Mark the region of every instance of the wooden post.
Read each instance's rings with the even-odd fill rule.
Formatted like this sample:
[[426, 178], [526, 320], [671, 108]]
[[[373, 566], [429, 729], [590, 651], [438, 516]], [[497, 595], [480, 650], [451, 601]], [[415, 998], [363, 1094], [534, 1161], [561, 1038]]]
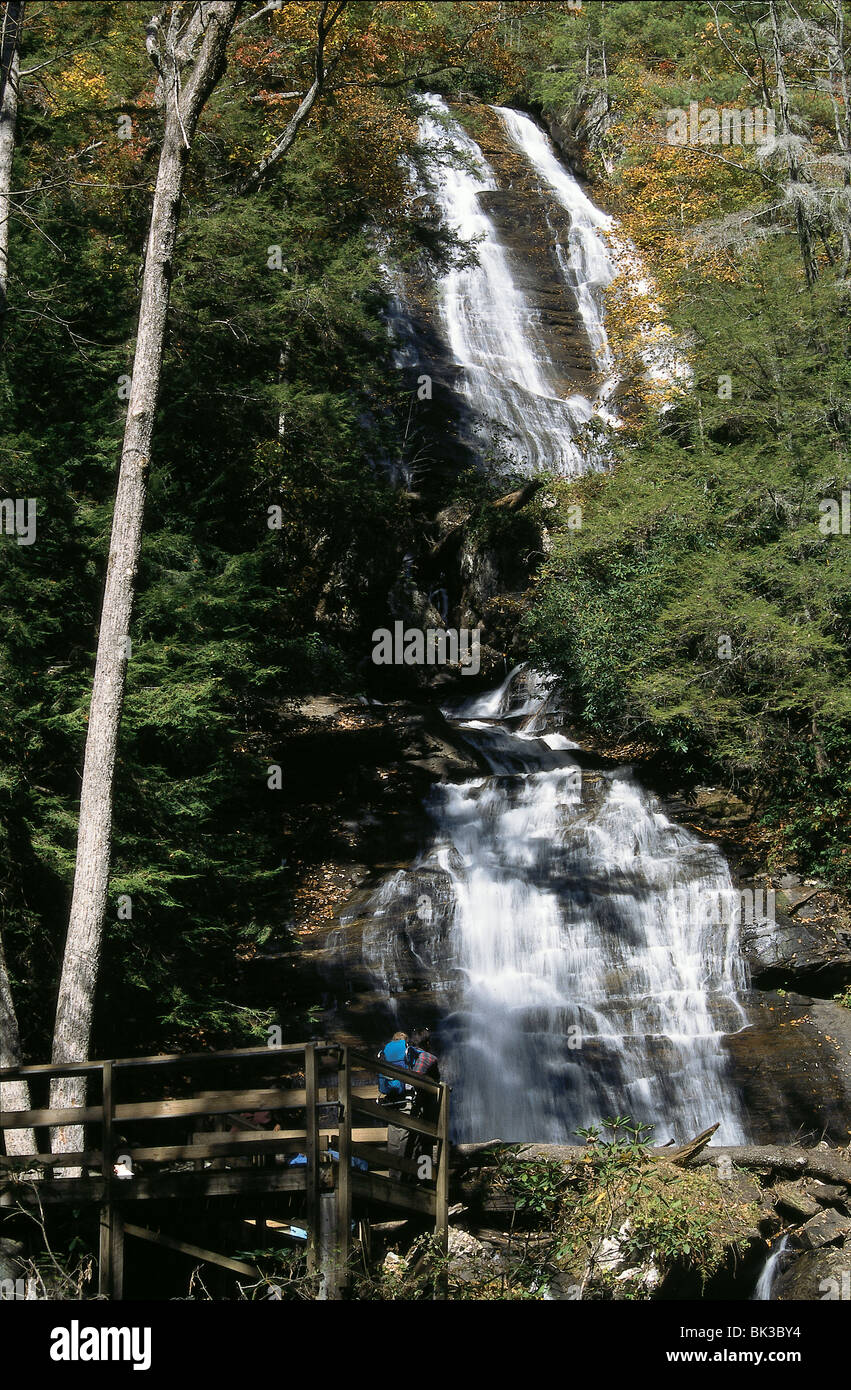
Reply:
[[[435, 1188], [435, 1218], [434, 1233], [438, 1251], [444, 1258], [444, 1266], [447, 1265], [448, 1247], [449, 1146], [449, 1087], [443, 1083], [440, 1090], [437, 1124], [438, 1160]], [[440, 1272], [435, 1283], [435, 1298], [443, 1300], [449, 1299], [448, 1268], [444, 1267]]]
[[437, 1128], [439, 1149], [435, 1193], [435, 1219], [434, 1232], [443, 1253], [448, 1253], [448, 1210], [449, 1176], [449, 1088], [444, 1083], [440, 1091]]
[[113, 1162], [114, 1137], [113, 1133], [114, 1119], [113, 1063], [105, 1060], [102, 1064], [102, 1118], [101, 1165], [104, 1193], [104, 1200], [100, 1210], [99, 1249], [99, 1294], [109, 1300], [120, 1300], [123, 1296], [123, 1254], [124, 1240], [122, 1215], [115, 1208], [112, 1198], [114, 1186]]
[[339, 1263], [338, 1258], [338, 1194], [336, 1188], [319, 1193], [318, 1210], [317, 1264], [319, 1276], [318, 1301], [330, 1301], [339, 1300], [340, 1296]]
[[305, 1148], [307, 1163], [305, 1173], [305, 1218], [307, 1233], [307, 1265], [309, 1274], [316, 1273], [319, 1263], [319, 1147], [317, 1098], [318, 1084], [318, 1068], [315, 1044], [311, 1043], [305, 1046], [305, 1127], [306, 1131]]
[[337, 1176], [337, 1203], [339, 1283], [341, 1287], [345, 1286], [348, 1276], [352, 1206], [351, 1173], [351, 1071], [347, 1047], [342, 1047], [340, 1056], [338, 1076], [338, 1102], [340, 1110], [338, 1149], [339, 1157]]

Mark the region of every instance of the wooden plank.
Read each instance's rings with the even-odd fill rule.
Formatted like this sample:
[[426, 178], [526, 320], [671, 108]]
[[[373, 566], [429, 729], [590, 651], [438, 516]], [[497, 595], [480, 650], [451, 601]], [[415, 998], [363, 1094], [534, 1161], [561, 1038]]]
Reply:
[[62, 1125], [73, 1125], [94, 1122], [100, 1123], [103, 1118], [102, 1105], [72, 1107], [61, 1109], [45, 1109], [16, 1112], [5, 1111], [0, 1118], [0, 1129]]
[[402, 1112], [392, 1111], [374, 1102], [353, 1097], [351, 1103], [352, 1110], [357, 1114], [373, 1117], [382, 1121], [385, 1126], [389, 1124], [396, 1125], [402, 1128], [425, 1134], [431, 1137], [437, 1137], [438, 1130], [436, 1125]]
[[124, 1244], [125, 1228], [122, 1212], [118, 1209], [113, 1208], [111, 1260], [112, 1270], [111, 1297], [113, 1301], [123, 1300], [124, 1292], [124, 1270], [125, 1248]]
[[414, 1176], [418, 1176], [419, 1169], [416, 1161], [402, 1156], [390, 1155], [386, 1149], [370, 1144], [352, 1143], [352, 1151], [354, 1156], [366, 1160], [375, 1170], [389, 1172], [390, 1170], [403, 1172]]
[[[279, 1130], [275, 1131], [243, 1131], [225, 1136], [198, 1132], [189, 1144], [157, 1146], [124, 1145], [123, 1150], [136, 1162], [166, 1163], [208, 1159], [254, 1153], [304, 1152], [306, 1145], [306, 1130]], [[31, 1169], [61, 1167], [102, 1168], [102, 1150], [58, 1154], [0, 1155], [0, 1171], [21, 1172]], [[351, 1141], [358, 1146], [387, 1144], [387, 1127], [353, 1128]], [[319, 1128], [317, 1136], [337, 1141], [339, 1126]]]
[[241, 1274], [255, 1278], [261, 1277], [259, 1269], [252, 1265], [175, 1238], [126, 1222], [124, 1228], [125, 1234], [184, 1254], [207, 1263], [211, 1263]]
[[[267, 1045], [251, 1048], [183, 1054], [158, 1054], [116, 1059], [111, 1059], [114, 1068], [137, 1068], [205, 1065], [209, 1063], [225, 1063], [264, 1058], [271, 1063], [275, 1057], [290, 1057], [304, 1053], [304, 1043], [271, 1047]], [[6, 1081], [29, 1076], [62, 1077], [101, 1070], [103, 1059], [84, 1062], [61, 1064], [46, 1064], [24, 1065], [0, 1069], [0, 1080]], [[317, 1044], [318, 1050], [337, 1051], [338, 1044]]]
[[99, 1248], [98, 1295], [113, 1302], [123, 1299], [124, 1271], [124, 1224], [121, 1212], [112, 1202], [108, 1201], [101, 1205], [99, 1228]]
[[112, 1064], [108, 1060], [102, 1066], [102, 1145], [101, 1174], [105, 1201], [100, 1211], [98, 1285], [99, 1294], [106, 1299], [112, 1299], [114, 1287], [114, 1256], [118, 1243], [115, 1234], [115, 1224], [117, 1215], [110, 1199], [112, 1173], [111, 1158], [113, 1139], [113, 1115]]
[[303, 1152], [305, 1145], [305, 1132], [258, 1131], [244, 1131], [230, 1135], [207, 1134], [192, 1144], [143, 1147], [128, 1145], [124, 1150], [134, 1162], [163, 1164], [196, 1160], [219, 1160], [224, 1158], [266, 1154]]
[[349, 1056], [351, 1066], [358, 1069], [362, 1068], [373, 1075], [380, 1074], [402, 1080], [418, 1090], [422, 1089], [434, 1093], [438, 1092], [441, 1084], [406, 1068], [400, 1068], [377, 1059], [371, 1059], [364, 1054], [354, 1051], [350, 1051]]
[[0, 1170], [6, 1169], [12, 1172], [38, 1168], [65, 1167], [96, 1167], [101, 1170], [102, 1162], [102, 1151], [79, 1151], [70, 1153], [48, 1154], [34, 1152], [30, 1154], [0, 1155]]
[[[221, 1091], [207, 1095], [157, 1101], [127, 1102], [115, 1106], [114, 1119], [122, 1121], [166, 1119], [208, 1114], [279, 1109], [304, 1108], [304, 1091], [266, 1089], [245, 1091]], [[0, 1128], [48, 1126], [103, 1121], [103, 1110], [100, 1105], [52, 1110], [37, 1110], [22, 1112], [5, 1112], [0, 1121]]]
[[[305, 1184], [305, 1167], [275, 1166], [263, 1169], [249, 1168], [221, 1171], [210, 1170], [175, 1173], [167, 1170], [160, 1173], [142, 1175], [116, 1183], [113, 1189], [113, 1201], [118, 1202], [144, 1200], [191, 1199], [224, 1196], [254, 1196], [287, 1191], [303, 1191]], [[0, 1208], [15, 1206], [19, 1202], [24, 1205], [59, 1204], [83, 1205], [89, 1203], [102, 1204], [104, 1200], [103, 1179], [99, 1177], [56, 1179], [51, 1183], [11, 1184], [0, 1191]]]
[[106, 1202], [101, 1205], [99, 1216], [98, 1286], [98, 1293], [101, 1298], [111, 1299], [112, 1227], [114, 1211], [110, 1203]]
[[226, 1091], [206, 1097], [191, 1097], [148, 1102], [134, 1102], [117, 1105], [115, 1111], [116, 1120], [123, 1121], [146, 1119], [165, 1119], [206, 1114], [297, 1108], [303, 1108], [304, 1100], [293, 1102], [291, 1098], [304, 1093], [287, 1090], [259, 1089], [244, 1091]]
[[307, 1161], [305, 1172], [305, 1223], [308, 1234], [307, 1247], [307, 1268], [309, 1274], [315, 1274], [318, 1266], [319, 1188], [319, 1140], [316, 1105], [317, 1098], [318, 1070], [315, 1046], [308, 1045], [305, 1050], [306, 1120], [305, 1150]]
[[422, 1190], [412, 1184], [403, 1185], [375, 1174], [364, 1174], [353, 1170], [352, 1175], [352, 1187], [353, 1195], [361, 1199], [413, 1211], [433, 1217], [435, 1208], [435, 1196], [433, 1192]]
[[225, 1091], [206, 1097], [191, 1097], [145, 1102], [132, 1102], [117, 1105], [115, 1109], [116, 1120], [123, 1121], [169, 1119], [208, 1114], [212, 1115], [234, 1112], [303, 1108], [305, 1102], [292, 1101], [293, 1096], [303, 1094], [287, 1090], [260, 1089], [245, 1091]]
[[114, 1113], [113, 1062], [105, 1061], [102, 1068], [102, 1156], [101, 1165], [105, 1186], [108, 1193], [113, 1174], [113, 1135]]

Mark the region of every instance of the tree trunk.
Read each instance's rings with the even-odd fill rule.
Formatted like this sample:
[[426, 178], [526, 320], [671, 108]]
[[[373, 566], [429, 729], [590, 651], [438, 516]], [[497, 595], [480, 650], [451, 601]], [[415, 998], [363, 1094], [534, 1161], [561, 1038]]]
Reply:
[[[8, 295], [8, 262], [11, 206], [12, 168], [15, 148], [20, 71], [20, 40], [24, 11], [24, 0], [9, 0], [5, 7], [0, 42], [0, 343], [2, 343], [6, 319]], [[0, 1068], [19, 1065], [21, 1061], [19, 1032], [2, 941], [0, 936]], [[0, 1111], [29, 1109], [29, 1089], [24, 1081], [0, 1084]], [[35, 1139], [33, 1130], [14, 1130], [4, 1134], [7, 1153], [25, 1153], [35, 1151]]]
[[[19, 1033], [3, 946], [0, 938], [0, 1069], [21, 1064], [21, 1058]], [[12, 1081], [0, 1085], [0, 1114], [6, 1111], [26, 1110], [30, 1108], [28, 1085], [22, 1081]], [[35, 1152], [36, 1147], [34, 1131], [30, 1129], [4, 1131], [4, 1135], [7, 1154], [22, 1154]]]
[[[841, 1183], [851, 1188], [851, 1154], [848, 1149], [805, 1149], [793, 1144], [783, 1145], [706, 1146], [718, 1126], [714, 1127], [679, 1147], [657, 1147], [648, 1149], [646, 1156], [689, 1168], [708, 1166], [717, 1167], [722, 1160], [738, 1167], [787, 1176], [807, 1176], [831, 1183]], [[561, 1163], [568, 1167], [585, 1165], [589, 1157], [589, 1147], [538, 1143], [531, 1143], [516, 1147], [517, 1160], [544, 1159]], [[492, 1140], [477, 1143], [452, 1146], [453, 1165], [456, 1170], [486, 1166], [484, 1161], [509, 1147], [502, 1141]]]
[[[782, 138], [791, 135], [791, 129], [787, 86], [782, 47], [775, 0], [771, 0], [769, 7], [771, 21], [778, 102], [780, 113], [780, 131]], [[818, 268], [814, 252], [811, 231], [800, 197], [795, 198], [795, 219], [801, 257], [807, 284], [811, 288], [818, 277]], [[801, 172], [795, 153], [791, 149], [787, 151], [786, 159], [790, 188], [801, 183]]]
[[0, 341], [2, 341], [7, 309], [8, 281], [8, 260], [11, 206], [12, 168], [15, 147], [20, 71], [20, 38], [24, 12], [24, 0], [9, 0], [4, 11], [0, 44]]
[[[112, 528], [83, 768], [75, 875], [68, 932], [59, 987], [52, 1055], [54, 1064], [87, 1059], [110, 871], [113, 793], [117, 743], [125, 689], [128, 645], [141, 538], [153, 428], [159, 393], [171, 278], [185, 170], [190, 147], [203, 106], [224, 70], [227, 43], [240, 6], [239, 0], [197, 5], [182, 35], [204, 36], [196, 59], [181, 49], [178, 27], [179, 6], [173, 6], [168, 34], [163, 36], [157, 19], [148, 26], [148, 50], [160, 74], [164, 110], [164, 130], [147, 243], [133, 369]], [[78, 1077], [52, 1083], [51, 1106], [62, 1107], [84, 1103], [85, 1083]], [[79, 1126], [55, 1129], [51, 1140], [54, 1152], [70, 1152], [82, 1139]], [[178, 78], [179, 67], [192, 62], [190, 78]]]

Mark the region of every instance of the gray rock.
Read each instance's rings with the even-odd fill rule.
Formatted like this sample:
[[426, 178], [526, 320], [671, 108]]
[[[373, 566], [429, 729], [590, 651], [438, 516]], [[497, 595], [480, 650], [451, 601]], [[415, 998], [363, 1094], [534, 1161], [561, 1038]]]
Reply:
[[851, 940], [848, 933], [827, 920], [794, 918], [783, 910], [784, 896], [777, 894], [775, 919], [742, 922], [741, 939], [753, 983], [761, 989], [788, 988], [829, 998], [851, 979]]
[[828, 1207], [805, 1223], [795, 1234], [794, 1243], [802, 1248], [813, 1250], [836, 1243], [851, 1234], [851, 1221]]
[[809, 1195], [823, 1206], [846, 1205], [849, 1199], [849, 1194], [846, 1188], [837, 1184], [833, 1185], [819, 1181], [815, 1181], [809, 1185]]
[[490, 1275], [497, 1276], [504, 1268], [504, 1262], [499, 1254], [491, 1247], [470, 1233], [456, 1228], [450, 1228], [448, 1235], [448, 1254], [450, 1275], [463, 1283], [469, 1283]]
[[818, 1216], [822, 1209], [817, 1201], [806, 1192], [802, 1183], [787, 1183], [782, 1182], [775, 1185], [773, 1189], [776, 1203], [784, 1210], [801, 1219], [806, 1220]]
[[778, 1277], [772, 1289], [772, 1301], [848, 1301], [851, 1297], [851, 1249], [847, 1244], [841, 1247], [828, 1247], [803, 1252], [787, 1266]]
[[0, 1280], [17, 1280], [22, 1276], [23, 1268], [19, 1258], [23, 1253], [24, 1248], [21, 1242], [7, 1238], [0, 1238]]

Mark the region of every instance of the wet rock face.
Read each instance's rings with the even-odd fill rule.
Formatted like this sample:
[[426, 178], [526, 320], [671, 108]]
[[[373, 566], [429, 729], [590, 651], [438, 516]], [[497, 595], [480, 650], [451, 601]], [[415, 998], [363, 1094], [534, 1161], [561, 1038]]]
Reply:
[[[742, 942], [754, 985], [764, 989], [789, 988], [823, 997], [831, 997], [851, 979], [851, 934], [828, 916], [791, 915], [783, 906], [795, 908], [794, 898], [781, 892], [776, 897], [774, 920], [759, 920], [743, 923]], [[807, 898], [801, 893], [802, 913], [806, 912]]]
[[795, 1234], [794, 1244], [806, 1250], [815, 1250], [842, 1243], [851, 1235], [851, 1221], [830, 1207], [812, 1216]]
[[[495, 225], [499, 238], [508, 251], [515, 284], [522, 290], [536, 318], [548, 350], [561, 374], [560, 386], [566, 395], [578, 389], [587, 391], [595, 376], [591, 348], [574, 295], [564, 281], [557, 246], [567, 247], [571, 221], [546, 185], [542, 184], [531, 165], [512, 146], [498, 117], [488, 107], [473, 108], [473, 134], [501, 186], [496, 190], [480, 193], [480, 205]], [[458, 112], [464, 119], [464, 107]]]
[[311, 965], [322, 976], [329, 1004], [334, 999], [336, 1035], [374, 1042], [384, 1040], [388, 1029], [402, 1027], [409, 1032], [424, 1027], [436, 1029], [446, 1008], [446, 992], [454, 978], [446, 927], [451, 919], [451, 891], [448, 876], [432, 866], [399, 870], [383, 882], [377, 899], [367, 891], [359, 895], [344, 914], [340, 927], [319, 933], [312, 942]]
[[763, 1144], [781, 1141], [798, 1133], [810, 1142], [825, 1137], [835, 1143], [847, 1143], [851, 1094], [851, 1071], [848, 1060], [849, 1042], [843, 1040], [843, 1027], [851, 1033], [851, 1014], [836, 1004], [815, 1003], [804, 995], [752, 994], [748, 1002], [749, 1026], [724, 1040], [732, 1072], [748, 1118], [750, 1143]]
[[[557, 374], [556, 393], [567, 395], [590, 390], [595, 377], [593, 354], [573, 290], [563, 277], [571, 220], [546, 185], [542, 184], [531, 165], [509, 141], [499, 117], [487, 106], [469, 102], [452, 110], [466, 126], [495, 174], [499, 187], [479, 194], [480, 209], [490, 218], [509, 259], [514, 283], [522, 291]], [[407, 327], [409, 366], [428, 373], [433, 379], [436, 407], [430, 420], [436, 427], [435, 437], [445, 440], [455, 461], [463, 463], [465, 413], [458, 387], [458, 370], [448, 354], [433, 295], [433, 272], [424, 270], [407, 274], [404, 284], [405, 305], [409, 322]], [[428, 213], [428, 197], [419, 199], [420, 210]]]
[[848, 1301], [851, 1296], [851, 1243], [844, 1241], [841, 1245], [809, 1250], [796, 1256], [792, 1250], [783, 1259], [783, 1267], [772, 1289], [771, 1301]]

